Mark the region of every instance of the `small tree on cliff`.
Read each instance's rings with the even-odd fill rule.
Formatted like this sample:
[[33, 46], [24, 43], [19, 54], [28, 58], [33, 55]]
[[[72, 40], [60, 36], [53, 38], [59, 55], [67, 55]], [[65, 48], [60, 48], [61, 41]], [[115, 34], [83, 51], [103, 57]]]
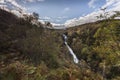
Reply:
[[39, 14], [35, 12], [33, 12], [33, 15], [34, 19], [38, 20], [39, 18]]

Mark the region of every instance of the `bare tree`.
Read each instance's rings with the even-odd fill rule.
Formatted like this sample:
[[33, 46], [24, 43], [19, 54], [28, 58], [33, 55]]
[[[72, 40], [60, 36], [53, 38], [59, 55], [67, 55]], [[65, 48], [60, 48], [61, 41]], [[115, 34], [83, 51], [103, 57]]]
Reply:
[[39, 18], [39, 14], [35, 12], [33, 12], [33, 15], [34, 19], [38, 20]]
[[46, 21], [45, 22], [45, 26], [50, 27], [52, 27], [52, 24], [50, 22]]

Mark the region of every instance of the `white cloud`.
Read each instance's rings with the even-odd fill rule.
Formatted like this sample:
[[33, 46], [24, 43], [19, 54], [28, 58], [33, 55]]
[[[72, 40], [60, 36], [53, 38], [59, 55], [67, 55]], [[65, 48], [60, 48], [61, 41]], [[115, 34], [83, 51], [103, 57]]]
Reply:
[[95, 4], [94, 3], [98, 0], [90, 0], [90, 2], [88, 4], [90, 8], [95, 8]]
[[16, 8], [17, 10], [21, 10], [25, 11], [25, 8], [18, 4], [19, 3], [15, 0], [0, 0], [0, 7], [3, 8], [5, 8], [3, 9], [8, 11], [10, 8], [9, 9], [8, 4], [11, 4], [11, 8]]
[[31, 2], [35, 1], [33, 0], [27, 0], [25, 1]]
[[65, 25], [63, 24], [62, 24], [50, 23], [52, 24], [54, 29], [66, 29]]
[[2, 9], [6, 9], [7, 5], [5, 5], [5, 0], [0, 0], [0, 8]]
[[67, 7], [62, 10], [62, 14], [64, 14], [70, 11], [70, 9], [71, 8]]
[[[0, 0], [0, 5], [2, 6], [4, 4], [8, 5], [6, 4], [13, 4], [11, 5], [18, 9], [25, 11], [28, 10], [26, 8], [20, 5], [18, 0]], [[23, 0], [21, 1], [25, 3], [28, 2], [35, 2], [37, 1], [42, 2], [46, 0], [44, 0]]]
[[[28, 10], [24, 7], [20, 5], [18, 0], [0, 0], [1, 1], [0, 8], [1, 8], [7, 11], [10, 11], [15, 14], [22, 17], [24, 15], [22, 14], [26, 14], [28, 15], [30, 14], [25, 11]], [[25, 1], [26, 0], [24, 0], [24, 1]]]
[[120, 0], [106, 0], [106, 4], [101, 7], [104, 8], [106, 7], [110, 9], [107, 10], [112, 11], [120, 11]]
[[61, 20], [59, 19], [54, 20], [57, 22], [61, 22]]
[[67, 20], [65, 23], [66, 28], [67, 27], [70, 27], [80, 25], [87, 23], [94, 22], [98, 20], [96, 16], [97, 16], [103, 12], [100, 11], [98, 12], [94, 12], [83, 17], [71, 19], [72, 20]]
[[[99, 10], [96, 11], [91, 13], [83, 17], [71, 19], [72, 20], [67, 20], [65, 23], [66, 28], [67, 27], [70, 27], [83, 24], [92, 22], [96, 22], [97, 21], [101, 19], [99, 19], [95, 16], [100, 16], [98, 15], [103, 14], [103, 11]], [[106, 0], [106, 3], [101, 7], [103, 8], [107, 7], [107, 10], [105, 11], [107, 11], [109, 15], [106, 16], [109, 17], [113, 15], [114, 14], [116, 14], [112, 11], [120, 11], [120, 0]]]
[[6, 2], [4, 0], [0, 0], [1, 5], [2, 4]]
[[64, 11], [69, 11], [71, 9], [67, 7], [67, 8], [64, 9]]
[[106, 4], [102, 6], [103, 8], [106, 7], [113, 6], [111, 5], [115, 4], [120, 1], [120, 0], [106, 0]]
[[46, 16], [42, 17], [39, 19], [46, 20], [51, 20], [53, 18]]
[[36, 0], [39, 1], [46, 1], [44, 0]]
[[61, 16], [56, 18], [60, 19], [65, 19], [69, 17], [66, 16]]
[[45, 21], [44, 21], [40, 19], [39, 20], [37, 20], [43, 24], [45, 24]]
[[37, 2], [35, 1], [42, 2], [46, 0], [27, 0], [25, 1], [32, 2]]
[[114, 7], [110, 9], [117, 11], [120, 11], [120, 1], [118, 2], [112, 6]]
[[62, 21], [67, 18], [69, 18], [67, 16], [63, 16], [55, 17], [43, 16], [45, 17], [40, 17], [41, 20], [46, 21], [54, 22], [58, 23]]
[[26, 9], [20, 5], [15, 1], [17, 0], [5, 0], [10, 3], [14, 6], [21, 9]]

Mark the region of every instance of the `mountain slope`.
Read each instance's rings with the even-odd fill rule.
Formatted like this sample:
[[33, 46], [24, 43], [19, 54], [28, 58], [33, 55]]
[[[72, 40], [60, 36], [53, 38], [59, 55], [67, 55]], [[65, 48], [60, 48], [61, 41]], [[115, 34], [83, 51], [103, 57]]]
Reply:
[[[26, 20], [22, 18], [19, 18], [9, 12], [8, 12], [1, 10], [0, 15], [2, 15], [0, 19], [0, 72], [0, 79], [3, 80], [24, 80], [28, 79], [33, 80], [77, 80], [75, 79], [82, 80], [101, 80], [104, 78], [112, 80], [117, 79], [115, 80], [120, 80], [119, 69], [119, 61], [120, 57], [119, 53], [120, 49], [119, 46], [120, 42], [120, 21], [118, 20], [101, 21], [101, 22], [92, 23], [79, 26], [70, 28], [66, 30], [56, 30], [44, 28], [41, 24], [38, 28], [37, 26], [30, 23], [29, 20]], [[74, 64], [72, 57], [64, 44], [64, 42], [62, 38], [63, 33], [67, 35], [68, 36], [68, 40], [67, 41], [70, 46], [73, 50], [79, 59], [81, 61], [77, 64]], [[7, 17], [11, 16], [11, 18], [10, 19]]]
[[74, 52], [75, 52], [79, 59], [84, 59], [91, 67], [96, 72], [101, 72], [99, 73], [103, 74], [104, 78], [111, 79], [115, 77], [119, 77], [118, 78], [117, 80], [118, 80], [120, 75], [118, 74], [120, 69], [119, 67], [120, 65], [120, 58], [119, 60], [120, 54], [120, 20], [111, 20], [113, 19], [109, 20], [110, 19], [98, 22], [86, 24], [72, 28], [71, 28], [67, 30], [69, 38], [68, 40], [69, 42], [69, 46], [70, 44], [72, 48]]

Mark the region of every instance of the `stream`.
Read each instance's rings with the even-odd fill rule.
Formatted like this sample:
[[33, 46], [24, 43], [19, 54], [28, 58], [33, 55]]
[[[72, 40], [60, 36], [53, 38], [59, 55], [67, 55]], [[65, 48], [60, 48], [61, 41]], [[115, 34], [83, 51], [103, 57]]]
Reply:
[[68, 46], [67, 40], [67, 36], [64, 34], [63, 33], [64, 42], [70, 53], [73, 57], [74, 64], [75, 62], [77, 64], [79, 61], [77, 57], [69, 45]]

